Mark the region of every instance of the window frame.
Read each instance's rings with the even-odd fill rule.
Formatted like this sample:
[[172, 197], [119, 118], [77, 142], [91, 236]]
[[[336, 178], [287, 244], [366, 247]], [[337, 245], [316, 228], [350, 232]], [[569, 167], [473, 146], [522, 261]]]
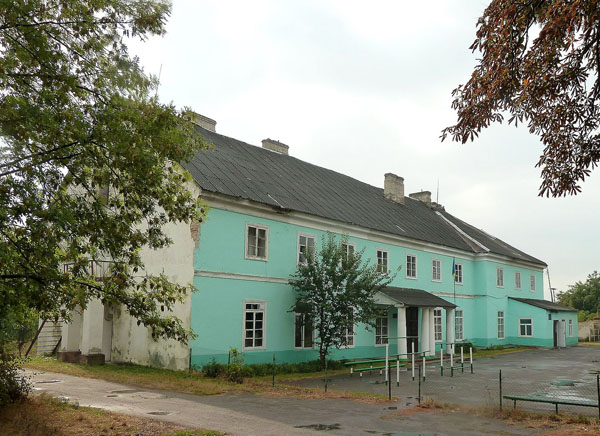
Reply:
[[[458, 285], [463, 285], [463, 264], [461, 263], [456, 263], [455, 261], [454, 265], [455, 269], [455, 274], [454, 283]], [[460, 276], [460, 281], [455, 280]], [[458, 274], [458, 270], [460, 269], [460, 274]]]
[[573, 324], [573, 319], [569, 319], [568, 322], [568, 337], [573, 337], [573, 331], [574, 331], [573, 327], [574, 323]]
[[[251, 260], [262, 261], [267, 262], [269, 257], [269, 226], [250, 222], [246, 222], [245, 229], [244, 259]], [[258, 230], [260, 229], [265, 230], [265, 257], [253, 256], [248, 254], [249, 242], [248, 235], [248, 231], [250, 227], [254, 227]], [[257, 253], [258, 251], [258, 245], [257, 247]], [[257, 240], [258, 242], [258, 235]]]
[[[242, 315], [242, 351], [248, 351], [263, 350], [267, 349], [267, 300], [243, 300]], [[259, 304], [263, 306], [261, 310], [263, 314], [262, 341], [262, 345], [259, 347], [254, 346], [250, 347], [246, 346], [246, 330], [245, 326], [246, 320], [246, 315], [247, 311], [251, 311], [257, 313], [259, 310], [255, 309], [247, 309], [246, 304]], [[253, 341], [256, 339], [253, 335]], [[254, 317], [254, 323], [256, 320]], [[252, 330], [255, 332], [255, 329]]]
[[[521, 290], [522, 288], [522, 275], [520, 271], [515, 271], [515, 289], [517, 290]], [[518, 276], [518, 281], [517, 279]]]
[[[385, 274], [389, 273], [389, 263], [390, 259], [389, 250], [382, 248], [376, 248], [376, 265], [377, 271], [381, 274]], [[379, 253], [385, 253], [385, 267], [385, 271], [381, 271], [379, 267], [380, 267], [379, 258], [380, 260]], [[383, 255], [381, 258], [383, 259]]]
[[299, 316], [305, 316], [305, 314], [298, 313], [294, 312], [294, 350], [307, 350], [314, 349], [314, 345], [315, 333], [314, 322], [311, 336], [312, 343], [309, 347], [305, 346], [305, 330], [306, 324], [301, 326], [302, 332], [301, 331], [302, 342], [302, 346], [296, 346], [296, 328], [298, 327], [297, 318]]
[[[353, 322], [351, 329], [351, 333], [349, 336], [348, 331], [350, 329], [346, 329], [344, 336], [344, 343], [341, 348], [353, 348], [355, 347], [356, 337], [355, 323]], [[347, 342], [349, 337], [353, 338], [352, 339], [352, 344], [348, 344]], [[389, 320], [388, 322], [388, 332], [389, 330]], [[354, 311], [353, 309], [353, 313], [354, 315]], [[354, 316], [353, 314], [352, 317]]]
[[[316, 250], [316, 239], [317, 241], [316, 235], [300, 232], [298, 232], [297, 239], [297, 265], [304, 264], [306, 264], [306, 261], [302, 262], [301, 263], [300, 257], [301, 253], [300, 249], [301, 245], [300, 242], [300, 238], [303, 237], [307, 239], [307, 242], [309, 238], [313, 240], [314, 248], [315, 252]], [[308, 246], [308, 242], [305, 246], [306, 247]], [[315, 254], [314, 252], [313, 255]]]
[[[435, 282], [442, 282], [442, 263], [441, 259], [437, 258], [432, 258], [432, 281]], [[439, 278], [435, 278], [435, 267], [434, 265], [436, 261], [438, 264], [437, 269]]]
[[502, 267], [497, 267], [496, 270], [496, 287], [500, 288], [504, 288], [504, 268]]
[[[464, 341], [464, 313], [463, 309], [455, 309], [455, 321], [454, 325], [455, 335], [455, 341]], [[459, 329], [457, 327], [457, 322], [459, 318], [462, 321], [460, 322], [461, 328], [460, 330], [461, 336], [459, 339], [458, 334]], [[460, 316], [458, 316], [458, 312], [460, 312]]]
[[[534, 337], [533, 322], [533, 318], [519, 318], [519, 325], [518, 336], [521, 337]], [[530, 328], [530, 333], [529, 335], [525, 334], [522, 334], [521, 327], [523, 326], [529, 326]], [[525, 320], [529, 320], [531, 322], [529, 323], [524, 324], [521, 322]]]
[[[438, 343], [443, 341], [443, 319], [442, 308], [438, 307], [437, 307], [433, 309], [434, 325], [434, 340], [437, 344]], [[437, 326], [438, 328], [438, 323], [435, 322], [439, 320], [439, 332], [438, 331]], [[438, 332], [439, 334], [439, 340], [438, 337]]]
[[[406, 274], [405, 278], [407, 279], [414, 280], [418, 279], [418, 266], [417, 255], [412, 253], [407, 253], [405, 257], [405, 264]], [[414, 276], [409, 276], [409, 270], [408, 265], [409, 263], [408, 258], [411, 257], [414, 259]]]
[[[497, 312], [497, 339], [500, 340], [504, 340], [506, 339], [505, 330], [506, 330], [505, 325], [506, 327], [505, 320], [505, 312], [504, 310], [500, 310], [498, 311]], [[500, 327], [502, 324], [502, 335], [500, 335]]]
[[340, 245], [343, 249], [344, 245], [346, 248], [345, 252], [346, 260], [348, 257], [348, 248], [351, 247], [352, 247], [352, 252], [355, 253], [356, 253], [356, 244], [351, 242], [346, 241], [342, 241], [341, 240]]
[[536, 282], [537, 282], [535, 274], [530, 274], [530, 292], [536, 292]]
[[[389, 331], [390, 327], [389, 316], [389, 310], [386, 308], [381, 308], [376, 319], [374, 335], [374, 347], [384, 347], [389, 341]], [[386, 332], [385, 336], [376, 334], [378, 329], [377, 322], [378, 319], [386, 319]], [[382, 340], [378, 345], [377, 340], [378, 336], [381, 338], [385, 338], [385, 342]], [[380, 329], [383, 327], [379, 327]]]

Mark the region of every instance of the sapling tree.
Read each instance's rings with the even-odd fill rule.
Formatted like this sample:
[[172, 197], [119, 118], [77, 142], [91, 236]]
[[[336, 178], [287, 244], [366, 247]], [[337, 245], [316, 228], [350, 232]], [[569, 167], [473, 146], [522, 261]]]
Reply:
[[296, 271], [288, 281], [296, 293], [296, 301], [292, 308], [295, 313], [300, 314], [306, 326], [310, 326], [315, 329], [314, 346], [319, 350], [319, 357], [323, 363], [331, 350], [347, 345], [353, 336], [355, 326], [358, 322], [374, 328], [379, 309], [374, 300], [375, 294], [391, 283], [394, 277], [389, 271], [382, 271], [375, 266], [363, 261], [363, 253], [348, 249], [349, 245], [329, 233], [322, 241], [321, 249], [314, 252], [308, 250], [304, 262], [299, 263]]

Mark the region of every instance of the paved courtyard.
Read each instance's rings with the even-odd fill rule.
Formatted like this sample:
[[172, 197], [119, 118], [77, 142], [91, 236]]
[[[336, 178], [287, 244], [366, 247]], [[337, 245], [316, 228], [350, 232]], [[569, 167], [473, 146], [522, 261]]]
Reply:
[[[87, 406], [102, 408], [122, 413], [169, 421], [184, 425], [220, 430], [235, 435], [364, 435], [507, 435], [543, 434], [544, 429], [525, 428], [499, 420], [473, 416], [462, 412], [437, 413], [415, 409], [418, 383], [411, 381], [409, 373], [401, 373], [401, 387], [393, 386], [393, 395], [400, 399], [392, 403], [367, 404], [351, 400], [312, 400], [288, 398], [278, 398], [248, 394], [229, 394], [210, 396], [199, 396], [131, 387], [103, 381], [50, 373], [35, 372], [33, 378], [36, 388]], [[505, 355], [476, 362], [474, 374], [456, 372], [454, 378], [439, 376], [439, 367], [429, 367], [426, 382], [422, 384], [423, 395], [441, 401], [477, 406], [493, 405], [497, 394], [497, 375], [500, 368], [506, 375], [506, 385], [531, 390], [552, 380], [595, 381], [594, 371], [600, 370], [600, 348], [574, 347], [564, 350], [536, 350]], [[329, 383], [332, 389], [387, 393], [387, 386], [377, 382], [383, 379], [377, 375], [366, 375], [362, 377], [345, 375], [333, 377]], [[322, 387], [323, 379], [313, 379], [300, 382], [306, 386]], [[545, 406], [545, 410], [551, 411], [552, 407]]]

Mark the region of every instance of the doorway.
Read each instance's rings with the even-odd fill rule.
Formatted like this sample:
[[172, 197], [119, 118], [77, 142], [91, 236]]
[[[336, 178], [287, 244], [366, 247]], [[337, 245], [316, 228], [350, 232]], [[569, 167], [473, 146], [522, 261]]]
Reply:
[[556, 348], [558, 345], [558, 320], [554, 320], [553, 325], [553, 346]]
[[406, 335], [408, 336], [407, 341], [408, 353], [412, 352], [412, 344], [414, 344], [414, 352], [420, 351], [418, 349], [418, 341], [419, 319], [419, 311], [418, 307], [408, 307], [406, 310]]

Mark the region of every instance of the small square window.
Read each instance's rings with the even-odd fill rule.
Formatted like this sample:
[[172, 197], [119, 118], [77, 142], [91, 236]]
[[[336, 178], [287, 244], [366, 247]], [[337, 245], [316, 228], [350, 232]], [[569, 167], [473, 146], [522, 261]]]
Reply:
[[532, 319], [530, 318], [522, 318], [520, 319], [519, 320], [519, 336], [524, 337], [531, 337], [533, 336], [532, 331]]

